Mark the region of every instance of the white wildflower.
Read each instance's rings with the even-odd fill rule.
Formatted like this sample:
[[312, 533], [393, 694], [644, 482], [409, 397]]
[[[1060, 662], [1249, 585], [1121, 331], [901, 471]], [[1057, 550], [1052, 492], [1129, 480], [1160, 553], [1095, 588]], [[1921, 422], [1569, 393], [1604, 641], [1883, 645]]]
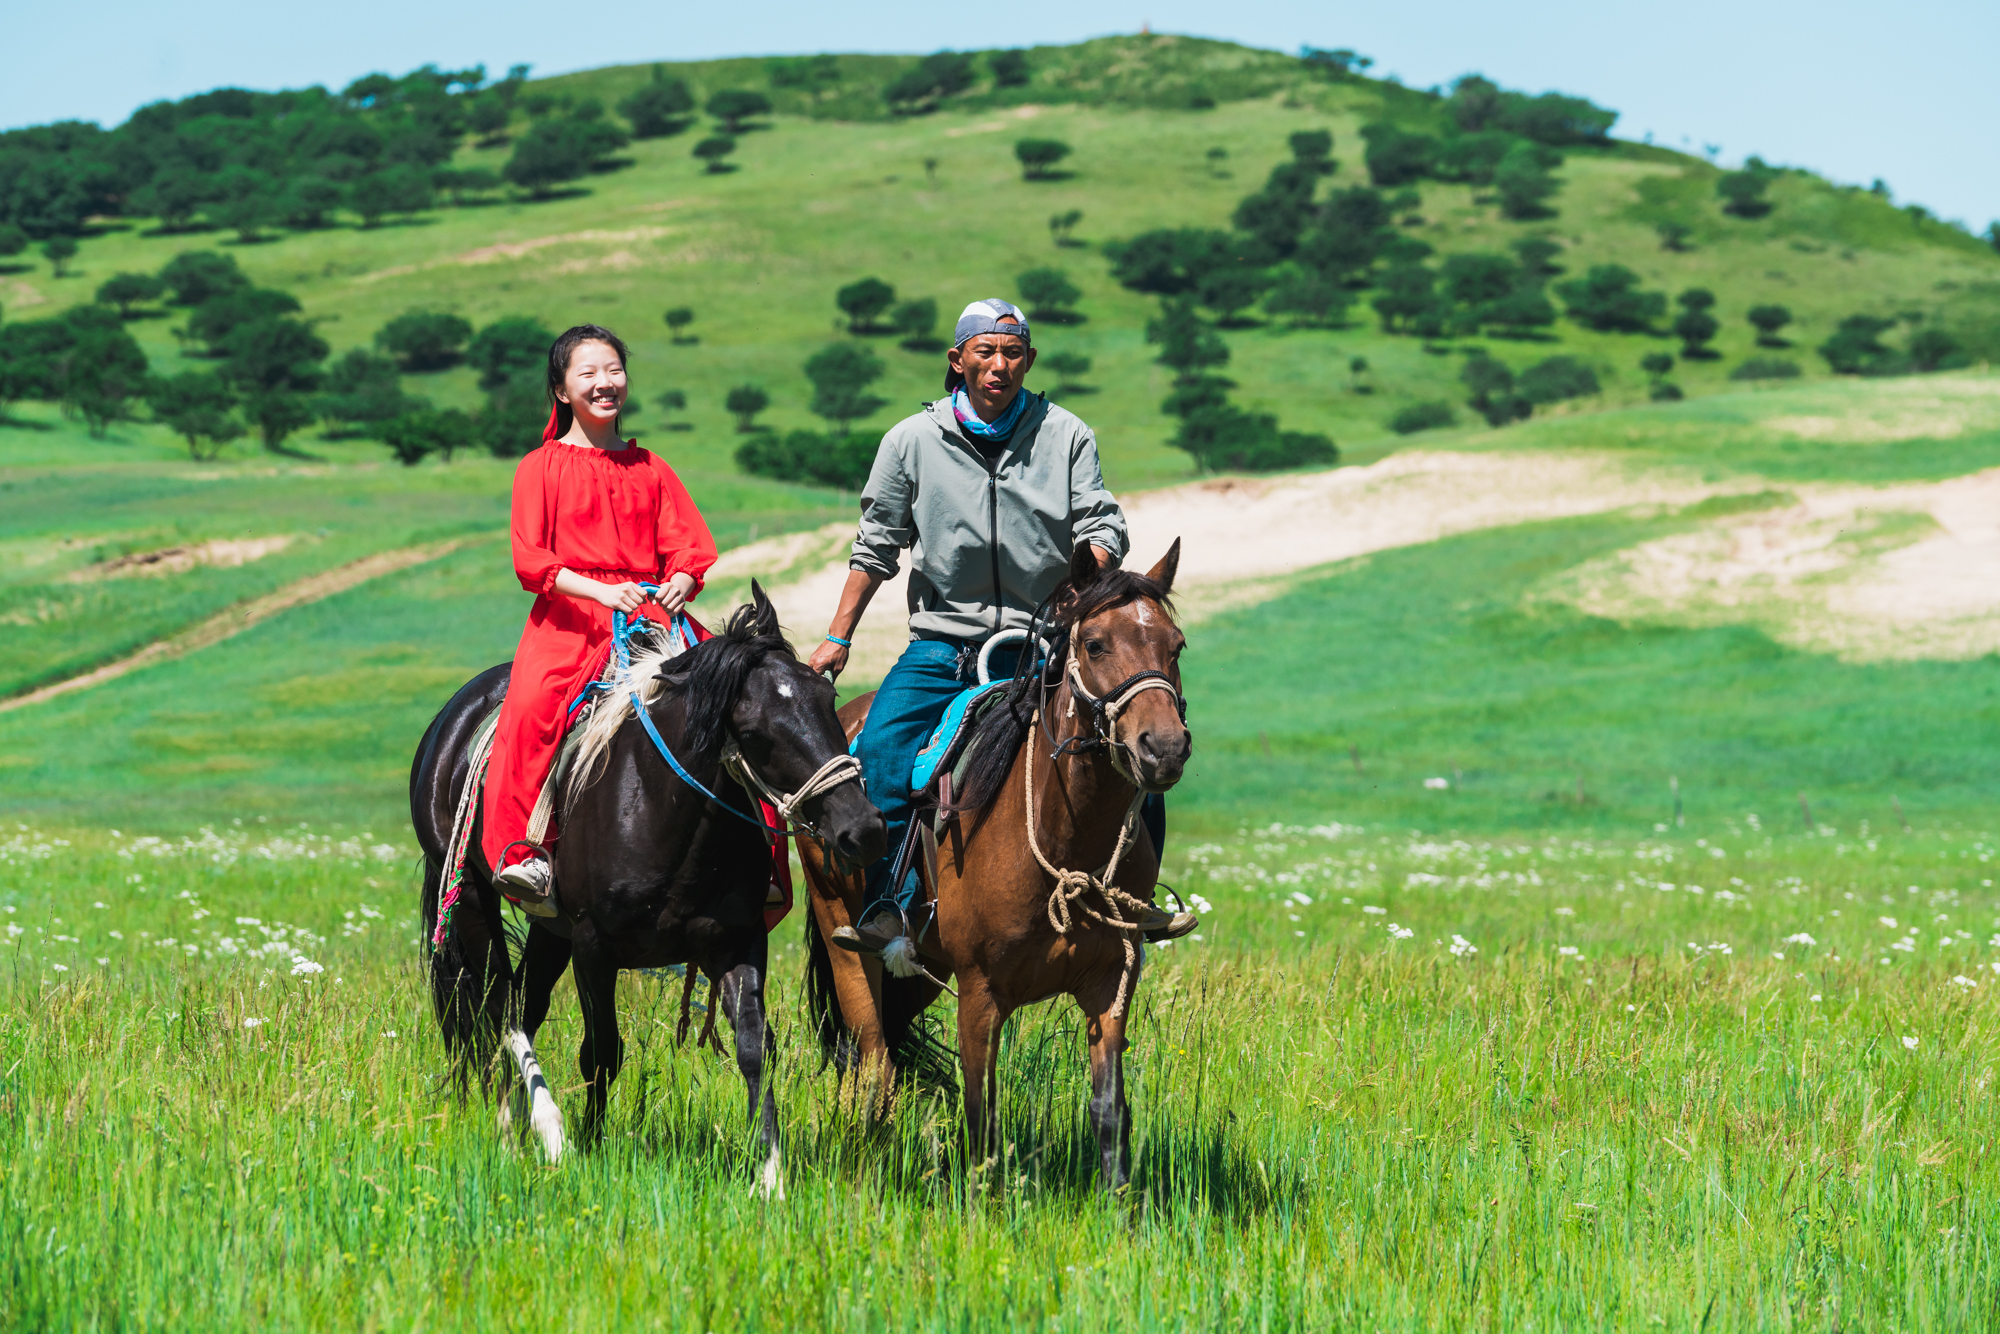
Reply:
[[1377, 915], [1382, 915], [1386, 914], [1386, 909], [1375, 905], [1364, 905], [1362, 909], [1364, 914]]
[[1450, 783], [1448, 779], [1441, 777], [1429, 777], [1424, 780], [1423, 786], [1428, 790], [1444, 790], [1450, 788]]
[[1801, 931], [1786, 937], [1782, 943], [1809, 946], [1817, 945], [1815, 938], [1808, 933]]
[[1579, 950], [1577, 947], [1565, 945], [1558, 948], [1557, 952], [1559, 956], [1574, 957], [1579, 955]]
[[1905, 1049], [1915, 1051], [1919, 1045], [1919, 1039], [1914, 1036], [1904, 1036], [1901, 1040]]
[[253, 1029], [261, 1026], [264, 1022], [262, 1018], [247, 1017], [242, 1020], [242, 1027], [246, 1029]]
[[1976, 981], [1970, 977], [1963, 975], [1957, 975], [1952, 978], [1953, 983], [1963, 989], [1973, 989], [1978, 985]]
[[[1449, 953], [1457, 957], [1466, 957], [1477, 953], [1478, 949], [1461, 935], [1453, 934]], [[1996, 970], [2000, 970], [2000, 965], [1996, 965]]]
[[294, 956], [291, 972], [293, 976], [303, 976], [324, 973], [324, 966], [302, 956]]

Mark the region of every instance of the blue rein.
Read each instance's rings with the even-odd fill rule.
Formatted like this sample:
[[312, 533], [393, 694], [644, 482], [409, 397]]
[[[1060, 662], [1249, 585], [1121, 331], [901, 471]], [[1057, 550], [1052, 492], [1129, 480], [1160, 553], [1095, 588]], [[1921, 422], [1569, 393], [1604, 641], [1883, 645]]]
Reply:
[[[698, 780], [684, 767], [665, 742], [635, 687], [630, 693], [634, 712], [654, 747], [681, 781], [727, 812], [757, 827], [770, 837], [782, 838], [790, 836], [788, 828], [771, 826], [759, 817], [744, 812], [724, 801], [713, 791]], [[629, 617], [623, 610], [614, 610], [612, 646], [620, 675], [628, 673], [631, 663], [631, 642], [635, 635], [635, 623], [649, 620], [644, 617]], [[686, 627], [686, 614], [678, 612], [668, 629], [691, 649], [696, 642], [694, 634]], [[570, 707], [572, 713], [596, 691], [609, 691], [608, 682], [599, 681], [589, 684]], [[643, 584], [639, 586], [650, 595], [659, 592], [659, 585]]]

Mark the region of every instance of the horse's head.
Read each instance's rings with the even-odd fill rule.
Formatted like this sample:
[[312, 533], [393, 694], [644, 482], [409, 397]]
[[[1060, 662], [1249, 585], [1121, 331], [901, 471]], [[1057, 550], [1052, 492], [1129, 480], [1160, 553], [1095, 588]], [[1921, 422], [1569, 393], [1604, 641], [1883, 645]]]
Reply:
[[[783, 639], [775, 608], [758, 584], [752, 581], [752, 602], [733, 615], [727, 633], [759, 644], [764, 649], [744, 680], [731, 709], [729, 731], [758, 780], [781, 793], [795, 794], [847, 752], [847, 740], [836, 714], [835, 686], [829, 679], [810, 670]], [[877, 860], [886, 853], [886, 826], [880, 811], [869, 802], [860, 781], [843, 781], [802, 801], [798, 813], [824, 840], [830, 851], [847, 864], [858, 866]]]
[[1192, 748], [1178, 664], [1186, 639], [1172, 617], [1169, 599], [1181, 549], [1177, 538], [1164, 557], [1143, 576], [1122, 570], [1100, 571], [1088, 544], [1080, 544], [1072, 561], [1069, 598], [1060, 618], [1069, 625], [1069, 659], [1062, 669], [1080, 706], [1089, 709], [1096, 732], [1108, 745], [1112, 764], [1136, 786], [1153, 793], [1165, 792], [1180, 780]]

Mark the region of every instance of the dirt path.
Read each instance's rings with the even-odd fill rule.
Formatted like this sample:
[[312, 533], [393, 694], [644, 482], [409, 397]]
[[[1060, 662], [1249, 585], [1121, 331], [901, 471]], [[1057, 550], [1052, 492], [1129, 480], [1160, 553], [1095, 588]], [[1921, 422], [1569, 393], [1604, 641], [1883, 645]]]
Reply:
[[[1125, 500], [1135, 568], [1149, 567], [1177, 536], [1184, 543], [1176, 600], [1189, 620], [1276, 597], [1300, 572], [1352, 557], [1495, 526], [1597, 513], [1636, 506], [1689, 504], [1720, 492], [1755, 489], [1763, 483], [1749, 478], [1706, 484], [1692, 471], [1635, 468], [1611, 454], [1409, 451], [1368, 466], [1267, 479], [1220, 479], [1134, 495]], [[844, 581], [851, 522], [735, 548], [720, 561], [710, 581], [764, 579], [790, 635], [809, 644], [824, 630]], [[876, 678], [886, 671], [907, 641], [905, 576], [881, 588], [858, 634], [851, 669], [855, 677]]]
[[170, 637], [155, 642], [133, 654], [76, 677], [46, 685], [28, 693], [0, 701], [0, 714], [114, 680], [142, 667], [221, 643], [280, 613], [332, 597], [379, 577], [433, 561], [466, 544], [470, 539], [453, 540], [378, 553], [295, 582], [266, 595], [236, 605]]

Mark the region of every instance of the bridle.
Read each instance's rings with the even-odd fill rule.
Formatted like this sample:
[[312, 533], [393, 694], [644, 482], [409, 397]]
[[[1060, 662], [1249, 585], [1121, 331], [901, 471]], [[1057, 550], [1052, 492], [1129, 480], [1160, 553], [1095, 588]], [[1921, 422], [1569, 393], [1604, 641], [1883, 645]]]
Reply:
[[1130, 759], [1131, 746], [1117, 737], [1118, 719], [1140, 695], [1150, 691], [1164, 691], [1172, 697], [1180, 721], [1185, 725], [1187, 708], [1185, 696], [1166, 671], [1150, 669], [1134, 673], [1102, 695], [1093, 694], [1083, 680], [1073, 631], [1069, 639], [1064, 677], [1071, 695], [1070, 716], [1074, 716], [1079, 700], [1087, 710], [1090, 726], [1089, 734], [1079, 733], [1057, 743], [1050, 732], [1051, 758], [1103, 750], [1124, 779], [1143, 790]]

